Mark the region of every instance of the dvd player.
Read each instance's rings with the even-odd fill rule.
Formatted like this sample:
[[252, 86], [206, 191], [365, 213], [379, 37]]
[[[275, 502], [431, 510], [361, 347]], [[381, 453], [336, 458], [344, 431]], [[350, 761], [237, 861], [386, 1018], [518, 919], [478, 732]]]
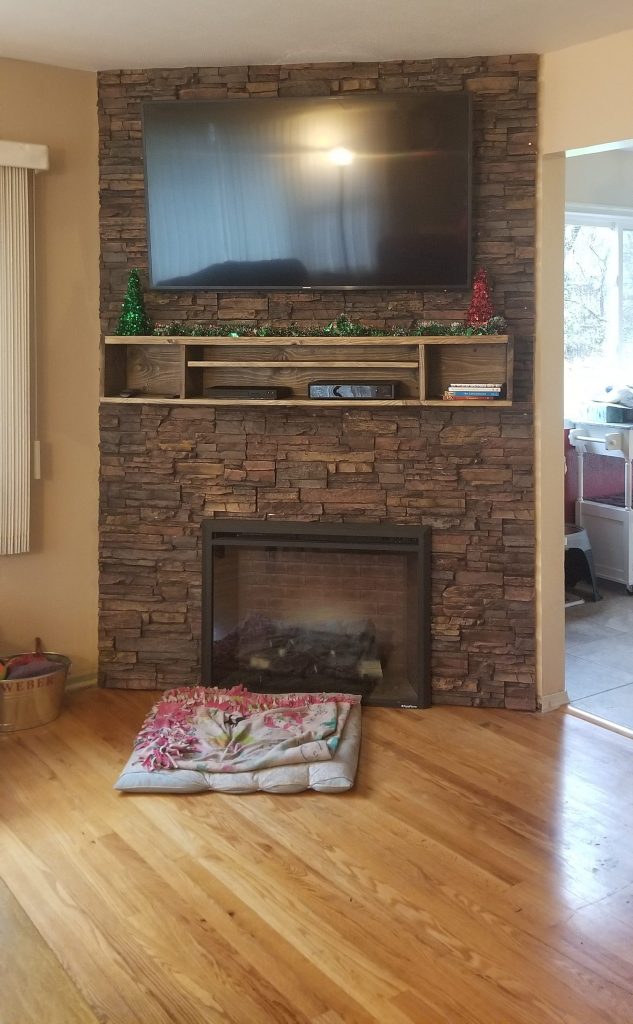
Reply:
[[205, 397], [218, 399], [271, 400], [276, 400], [283, 396], [287, 393], [288, 389], [279, 387], [257, 386], [216, 385], [204, 388]]
[[390, 400], [395, 398], [398, 385], [396, 381], [362, 381], [318, 380], [310, 383], [308, 390], [309, 397], [313, 399], [352, 400]]

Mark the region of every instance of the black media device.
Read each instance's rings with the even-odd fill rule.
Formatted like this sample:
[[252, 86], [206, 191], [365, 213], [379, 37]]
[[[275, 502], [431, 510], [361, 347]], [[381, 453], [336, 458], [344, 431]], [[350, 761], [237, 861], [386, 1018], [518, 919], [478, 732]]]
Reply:
[[288, 389], [276, 387], [238, 386], [229, 385], [223, 386], [219, 385], [205, 388], [204, 391], [205, 397], [219, 399], [247, 399], [276, 400], [288, 393]]
[[340, 381], [322, 380], [309, 383], [309, 398], [315, 399], [350, 400], [348, 399], [385, 400], [395, 399], [397, 390], [397, 382], [391, 381]]
[[213, 289], [467, 288], [471, 280], [471, 99], [467, 91], [208, 101], [150, 101], [142, 107], [151, 287], [168, 290]]

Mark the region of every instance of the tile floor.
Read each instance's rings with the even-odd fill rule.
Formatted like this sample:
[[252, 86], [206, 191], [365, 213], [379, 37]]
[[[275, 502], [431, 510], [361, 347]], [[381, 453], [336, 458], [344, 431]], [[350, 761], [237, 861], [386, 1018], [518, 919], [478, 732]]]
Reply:
[[633, 729], [633, 596], [629, 596], [622, 585], [600, 580], [599, 587], [604, 599], [598, 603], [589, 602], [566, 609], [566, 687], [571, 704], [619, 725]]

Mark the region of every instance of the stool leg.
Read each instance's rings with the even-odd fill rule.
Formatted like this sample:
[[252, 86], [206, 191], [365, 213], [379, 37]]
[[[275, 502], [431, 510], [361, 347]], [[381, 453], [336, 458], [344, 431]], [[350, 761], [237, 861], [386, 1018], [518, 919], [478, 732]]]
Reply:
[[602, 595], [598, 591], [592, 550], [584, 551], [585, 558], [589, 575], [589, 579], [592, 589], [592, 601], [596, 602], [602, 599]]

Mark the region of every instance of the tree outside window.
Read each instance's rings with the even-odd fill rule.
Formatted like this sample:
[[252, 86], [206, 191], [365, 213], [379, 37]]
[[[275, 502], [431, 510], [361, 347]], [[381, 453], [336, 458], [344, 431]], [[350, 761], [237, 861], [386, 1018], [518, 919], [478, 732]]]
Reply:
[[633, 385], [633, 215], [611, 215], [569, 211], [566, 220], [564, 252], [565, 389], [565, 416], [572, 419], [587, 418], [587, 406], [604, 391], [605, 386]]

